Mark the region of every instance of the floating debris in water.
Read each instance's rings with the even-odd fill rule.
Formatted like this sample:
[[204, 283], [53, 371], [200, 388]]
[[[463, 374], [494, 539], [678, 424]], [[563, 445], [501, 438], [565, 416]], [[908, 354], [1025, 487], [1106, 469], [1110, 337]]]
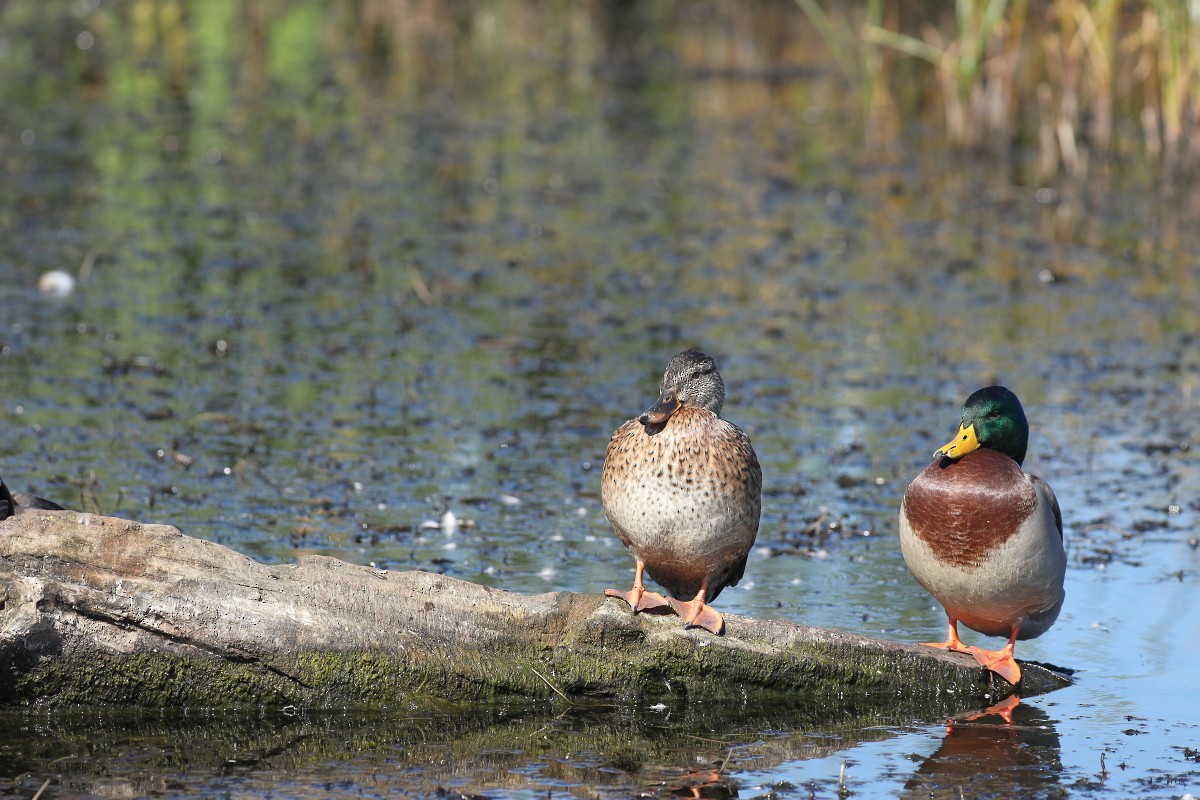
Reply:
[[420, 523], [419, 527], [426, 530], [433, 529], [438, 529], [449, 535], [456, 533], [461, 529], [472, 528], [476, 525], [473, 520], [460, 520], [452, 511], [448, 510], [437, 520], [425, 520]]
[[38, 283], [38, 291], [45, 296], [56, 298], [65, 298], [72, 294], [76, 286], [76, 279], [69, 273], [62, 270], [51, 270], [41, 276]]

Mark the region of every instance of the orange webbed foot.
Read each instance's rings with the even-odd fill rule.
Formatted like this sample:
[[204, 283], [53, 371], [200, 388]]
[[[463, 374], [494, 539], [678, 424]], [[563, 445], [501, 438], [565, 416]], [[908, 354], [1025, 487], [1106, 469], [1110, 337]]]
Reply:
[[624, 600], [630, 606], [632, 613], [669, 607], [668, 601], [662, 596], [654, 592], [649, 592], [637, 587], [625, 592], [615, 589], [605, 589], [604, 595]]
[[982, 666], [998, 675], [1013, 686], [1019, 685], [1022, 677], [1021, 669], [1012, 655], [1012, 651], [1007, 648], [999, 651], [990, 651], [976, 647], [971, 647], [966, 649], [976, 660]]
[[944, 649], [954, 652], [970, 652], [970, 648], [962, 643], [957, 632], [957, 620], [953, 617], [949, 617], [947, 639], [943, 642], [923, 642], [919, 644], [922, 646]]
[[954, 640], [955, 641], [935, 642], [920, 642], [920, 646], [943, 649], [955, 652], [969, 652], [969, 648], [960, 641]]
[[670, 608], [670, 604], [666, 598], [655, 592], [647, 591], [643, 593], [636, 606], [635, 613], [643, 611]]
[[688, 601], [680, 601], [672, 598], [668, 601], [674, 610], [683, 620], [684, 628], [695, 627], [704, 628], [716, 635], [720, 635], [724, 626], [723, 618], [720, 613], [706, 604], [699, 598]]
[[980, 712], [971, 715], [966, 718], [967, 721], [973, 721], [989, 715], [1000, 715], [1009, 726], [1014, 723], [1013, 716], [1013, 712], [1020, 703], [1021, 699], [1019, 695], [1015, 694], [1011, 694], [999, 702], [992, 705]]

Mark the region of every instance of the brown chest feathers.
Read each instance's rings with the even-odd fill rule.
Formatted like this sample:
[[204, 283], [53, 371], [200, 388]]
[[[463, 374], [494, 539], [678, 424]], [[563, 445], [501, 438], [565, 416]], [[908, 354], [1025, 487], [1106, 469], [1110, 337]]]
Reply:
[[902, 508], [912, 530], [933, 552], [939, 560], [955, 566], [968, 567], [980, 564], [989, 552], [1013, 536], [1036, 509], [1037, 497], [1035, 489], [1014, 460], [996, 451], [981, 449], [943, 467], [936, 459], [910, 484], [904, 496]]

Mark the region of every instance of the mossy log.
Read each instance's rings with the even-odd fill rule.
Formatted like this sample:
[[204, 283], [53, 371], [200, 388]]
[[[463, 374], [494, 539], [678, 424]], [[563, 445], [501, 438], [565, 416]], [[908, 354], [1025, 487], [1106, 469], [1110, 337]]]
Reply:
[[[772, 620], [758, 620], [727, 614], [725, 635], [682, 629], [674, 616], [632, 615], [622, 602], [597, 594], [557, 593], [523, 596], [425, 572], [387, 572], [314, 555], [290, 565], [265, 565], [216, 543], [183, 535], [173, 527], [65, 511], [32, 511], [0, 522], [0, 705], [126, 704], [155, 707], [258, 706], [397, 708], [407, 703], [545, 700], [561, 703], [781, 703], [837, 715], [889, 712], [927, 718], [983, 707], [1012, 691], [967, 656]], [[1021, 692], [1028, 697], [1066, 685], [1064, 676], [1029, 663]]]

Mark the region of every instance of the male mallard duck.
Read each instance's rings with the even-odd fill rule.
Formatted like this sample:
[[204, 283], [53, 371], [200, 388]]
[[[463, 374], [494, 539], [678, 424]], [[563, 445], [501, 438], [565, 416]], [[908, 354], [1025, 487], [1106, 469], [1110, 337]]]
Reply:
[[51, 501], [23, 492], [11, 492], [1, 477], [0, 479], [0, 520], [36, 509], [47, 510], [64, 510], [63, 507]]
[[[666, 367], [657, 401], [642, 415], [623, 424], [612, 435], [603, 465], [601, 493], [603, 510], [619, 539], [631, 552], [636, 562], [633, 588], [625, 593], [611, 588], [604, 594], [625, 600], [635, 612], [670, 605], [683, 620], [685, 627], [699, 626], [719, 635], [725, 622], [708, 604], [728, 585], [736, 585], [741, 578], [760, 523], [761, 469], [749, 439], [742, 430], [719, 417], [724, 399], [724, 385], [712, 357], [692, 349], [675, 354]], [[670, 600], [643, 588], [643, 571], [673, 595]]]
[[[976, 391], [966, 400], [959, 429], [953, 440], [936, 451], [933, 462], [907, 487], [901, 506], [899, 532], [904, 560], [918, 582], [942, 604], [948, 617], [947, 641], [924, 644], [972, 654], [978, 662], [1016, 686], [1022, 675], [1013, 655], [1015, 640], [1038, 637], [1054, 623], [1063, 604], [1066, 560], [1061, 513], [1055, 494], [1044, 481], [1021, 470], [1028, 442], [1028, 424], [1018, 397], [1005, 387], [991, 386]], [[956, 626], [959, 621], [982, 634], [1008, 637], [1008, 644], [998, 652], [965, 646], [959, 639]]]

